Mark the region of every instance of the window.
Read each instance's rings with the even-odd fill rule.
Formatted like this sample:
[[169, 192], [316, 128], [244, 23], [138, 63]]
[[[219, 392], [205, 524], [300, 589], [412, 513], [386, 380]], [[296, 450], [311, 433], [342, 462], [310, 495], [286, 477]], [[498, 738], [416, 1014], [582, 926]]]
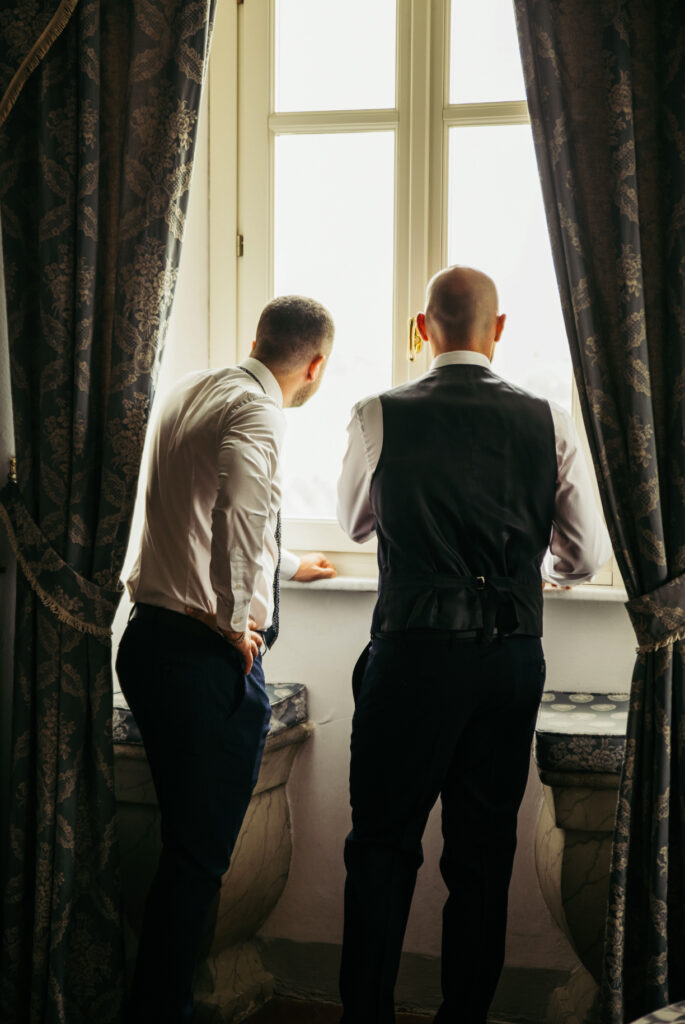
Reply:
[[[292, 547], [345, 552], [354, 548], [335, 524], [335, 486], [344, 449], [350, 408], [357, 399], [423, 373], [430, 363], [427, 352], [410, 365], [406, 353], [407, 318], [423, 308], [425, 283], [435, 271], [448, 263], [472, 264], [492, 274], [507, 323], [494, 368], [505, 377], [572, 409], [572, 374], [538, 180], [511, 0], [424, 0], [247, 0], [229, 12], [221, 4], [211, 70], [211, 310], [213, 359], [220, 362], [246, 356], [260, 310], [273, 295], [295, 292], [312, 295], [329, 307], [336, 323], [336, 343], [321, 391], [306, 407], [288, 412], [284, 508], [286, 542]], [[236, 211], [230, 212], [226, 181], [236, 181]], [[239, 241], [233, 263], [223, 256], [234, 233]], [[237, 126], [237, 150], [226, 153], [225, 140]], [[239, 349], [232, 353], [226, 339], [234, 324]], [[230, 68], [238, 65], [237, 85], [230, 83]]]

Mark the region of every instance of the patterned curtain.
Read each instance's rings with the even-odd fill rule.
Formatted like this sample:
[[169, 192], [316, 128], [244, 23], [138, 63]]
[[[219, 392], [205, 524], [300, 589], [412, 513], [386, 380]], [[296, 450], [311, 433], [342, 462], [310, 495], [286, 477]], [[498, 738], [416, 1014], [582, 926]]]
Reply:
[[61, 2], [0, 1], [0, 204], [16, 445], [16, 476], [0, 493], [0, 516], [18, 558], [11, 813], [0, 975], [0, 1018], [4, 1024], [105, 1024], [121, 1019], [122, 963], [112, 743], [111, 625], [121, 590], [119, 578], [127, 542], [149, 406], [175, 286], [191, 176], [201, 90], [211, 32], [214, 0], [76, 0]]
[[539, 168], [560, 291], [585, 423], [613, 544], [629, 597], [627, 606], [639, 644], [632, 684], [625, 759], [619, 793], [606, 938], [603, 1012], [605, 1020], [620, 1024], [685, 996], [685, 248], [685, 8], [680, 0], [514, 0]]

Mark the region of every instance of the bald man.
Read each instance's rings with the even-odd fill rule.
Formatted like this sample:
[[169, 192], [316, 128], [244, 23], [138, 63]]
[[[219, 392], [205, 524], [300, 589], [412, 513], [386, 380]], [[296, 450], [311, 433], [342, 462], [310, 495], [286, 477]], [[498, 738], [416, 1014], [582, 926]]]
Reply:
[[417, 871], [422, 862], [421, 839], [430, 810], [441, 795], [444, 846], [440, 866], [449, 894], [443, 913], [442, 976], [443, 1002], [435, 1021], [484, 1024], [503, 964], [508, 890], [516, 842], [517, 815], [527, 779], [531, 741], [546, 674], [542, 648], [542, 578], [561, 586], [586, 581], [612, 553], [572, 421], [565, 411], [497, 377], [490, 365], [505, 325], [492, 279], [474, 269], [456, 266], [439, 272], [428, 285], [425, 312], [417, 315], [417, 328], [435, 355], [429, 372], [418, 380], [356, 404], [339, 487], [338, 520], [352, 539], [362, 542], [377, 533], [380, 586], [368, 644], [353, 673], [355, 704], [351, 744], [350, 790], [353, 827], [344, 846], [347, 871], [341, 986], [345, 1023], [394, 1021], [393, 992]]

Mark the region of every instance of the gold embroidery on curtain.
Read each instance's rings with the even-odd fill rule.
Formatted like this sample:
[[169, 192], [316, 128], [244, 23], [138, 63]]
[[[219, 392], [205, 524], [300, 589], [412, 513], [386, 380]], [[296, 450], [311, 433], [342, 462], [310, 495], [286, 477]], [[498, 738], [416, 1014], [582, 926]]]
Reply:
[[34, 44], [13, 76], [4, 94], [0, 99], [0, 128], [4, 122], [19, 96], [27, 80], [47, 54], [53, 44], [66, 27], [80, 0], [62, 0], [54, 16]]
[[106, 639], [111, 638], [112, 632], [111, 628], [101, 626], [84, 620], [75, 616], [65, 608], [41, 586], [29, 563], [21, 552], [20, 545], [9, 516], [3, 504], [0, 503], [0, 518], [5, 526], [10, 544], [24, 575], [35, 593], [44, 605], [56, 616], [58, 620], [82, 633]]

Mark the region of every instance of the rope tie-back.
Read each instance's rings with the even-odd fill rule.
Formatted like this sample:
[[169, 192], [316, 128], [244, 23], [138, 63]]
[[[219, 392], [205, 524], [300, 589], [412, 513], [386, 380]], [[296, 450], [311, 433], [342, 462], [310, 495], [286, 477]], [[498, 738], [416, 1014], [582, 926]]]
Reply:
[[112, 634], [111, 626], [123, 589], [120, 581], [115, 587], [101, 586], [83, 577], [59, 556], [30, 515], [20, 495], [17, 485], [11, 481], [0, 492], [0, 519], [5, 525], [10, 543], [25, 578], [41, 602], [61, 622], [82, 633], [108, 640]]
[[648, 593], [629, 600], [626, 605], [638, 642], [637, 653], [653, 652], [670, 646], [685, 639], [685, 574], [681, 574]]
[[0, 99], [0, 127], [1, 127], [18, 98], [26, 82], [30, 76], [37, 68], [68, 23], [78, 4], [79, 0], [61, 0], [54, 14], [21, 62]]

